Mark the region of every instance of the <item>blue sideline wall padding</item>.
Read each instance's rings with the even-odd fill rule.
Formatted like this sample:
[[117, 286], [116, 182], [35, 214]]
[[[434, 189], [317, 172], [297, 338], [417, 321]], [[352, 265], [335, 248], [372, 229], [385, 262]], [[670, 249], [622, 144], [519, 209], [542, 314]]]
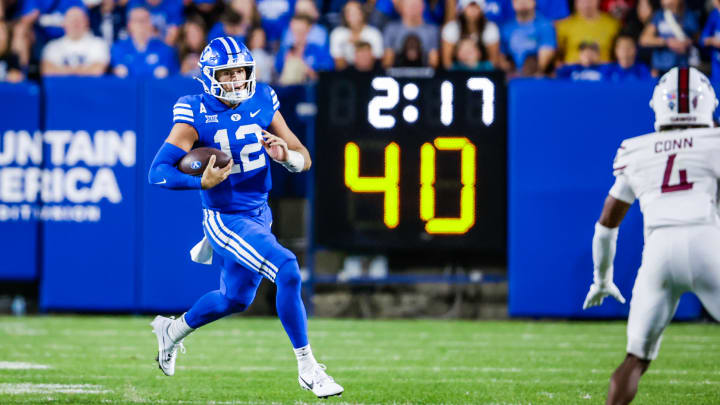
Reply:
[[52, 210], [53, 220], [44, 223], [44, 259], [40, 303], [42, 309], [112, 311], [134, 310], [135, 306], [135, 274], [137, 258], [136, 198], [137, 192], [137, 162], [136, 147], [138, 139], [139, 115], [141, 108], [137, 82], [111, 78], [59, 78], [45, 80], [45, 146], [46, 168], [53, 171], [53, 183], [57, 186], [58, 194], [53, 202], [46, 202], [44, 209]]
[[[509, 87], [508, 189], [509, 195], [508, 221], [509, 311], [512, 316], [537, 317], [625, 317], [630, 304], [621, 305], [609, 297], [600, 308], [582, 311], [582, 304], [592, 279], [593, 266], [591, 244], [595, 224], [608, 191], [613, 183], [612, 162], [618, 146], [623, 139], [653, 131], [653, 114], [648, 104], [654, 86], [652, 82], [606, 83], [563, 82], [544, 80], [514, 80]], [[632, 286], [641, 260], [643, 241], [642, 218], [636, 203], [621, 226], [615, 263], [615, 281], [629, 304]], [[687, 296], [682, 299], [677, 318], [692, 318], [699, 316], [700, 306], [696, 298]]]
[[42, 164], [41, 160], [42, 156], [32, 155], [27, 147], [41, 134], [36, 134], [40, 121], [40, 89], [34, 84], [16, 84], [0, 83], [0, 93], [5, 101], [0, 111], [0, 253], [2, 259], [0, 266], [0, 280], [31, 281], [37, 278], [37, 252], [38, 222], [36, 218], [37, 201], [40, 197], [38, 192], [28, 195], [25, 180], [29, 178], [36, 179]]

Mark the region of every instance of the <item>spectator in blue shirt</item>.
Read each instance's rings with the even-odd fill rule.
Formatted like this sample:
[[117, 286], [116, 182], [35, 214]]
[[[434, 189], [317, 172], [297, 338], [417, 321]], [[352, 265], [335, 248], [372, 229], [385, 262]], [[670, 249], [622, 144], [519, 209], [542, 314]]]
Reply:
[[20, 12], [20, 18], [14, 30], [14, 48], [17, 52], [22, 66], [27, 66], [31, 59], [38, 59], [41, 50], [48, 41], [58, 38], [64, 35], [63, 25], [65, 12], [72, 7], [86, 8], [81, 0], [23, 0]]
[[249, 25], [245, 24], [243, 20], [243, 17], [232, 9], [228, 9], [221, 15], [220, 20], [210, 31], [207, 36], [207, 41], [208, 43], [214, 39], [219, 37], [232, 36], [244, 43]]
[[184, 23], [183, 4], [182, 0], [130, 0], [128, 7], [128, 11], [136, 7], [141, 6], [146, 8], [150, 12], [152, 24], [156, 31], [157, 35], [165, 41], [165, 43], [171, 46], [175, 44], [179, 35], [179, 27]]
[[[501, 59], [501, 68], [512, 75], [535, 73], [544, 74], [550, 68], [556, 49], [556, 42], [555, 31], [550, 21], [535, 13], [535, 0], [512, 0], [515, 13], [515, 18], [502, 26], [501, 33], [501, 51], [503, 55]], [[529, 55], [533, 57], [529, 60], [533, 65], [537, 62], [537, 68], [530, 69], [524, 66]]]
[[600, 59], [599, 47], [597, 43], [584, 41], [579, 44], [579, 63], [566, 65], [557, 70], [556, 77], [559, 79], [578, 81], [600, 81], [604, 79], [604, 75], [605, 69], [598, 63]]
[[717, 82], [720, 78], [720, 0], [713, 0], [714, 8], [710, 14], [701, 36], [700, 43], [712, 50], [711, 56], [712, 64], [712, 80]]
[[176, 51], [159, 39], [155, 37], [149, 10], [143, 7], [137, 7], [128, 12], [128, 26], [129, 38], [116, 42], [113, 46], [111, 52], [111, 64], [113, 73], [119, 77], [147, 77], [164, 78], [178, 72], [178, 63]]
[[657, 76], [666, 72], [675, 66], [688, 66], [693, 42], [700, 30], [698, 17], [696, 13], [690, 10], [686, 10], [682, 0], [661, 0], [662, 9], [656, 12], [653, 16], [650, 24], [645, 27], [640, 38], [640, 45], [646, 47], [653, 48], [651, 63], [653, 76]]
[[310, 16], [300, 14], [292, 17], [290, 24], [290, 28], [296, 41], [292, 47], [282, 47], [278, 53], [276, 58], [275, 69], [280, 75], [279, 82], [284, 85], [300, 84], [308, 81], [317, 79], [317, 71], [324, 70], [332, 70], [334, 67], [334, 62], [327, 48], [313, 44], [308, 43], [308, 37], [313, 21]]
[[[516, 15], [512, 4], [512, 0], [486, 0], [484, 9], [486, 17], [497, 24], [501, 24], [513, 19]], [[562, 19], [570, 15], [568, 1], [564, 0], [536, 0], [536, 7], [537, 13], [548, 19], [555, 21]]]
[[277, 49], [276, 45], [278, 44], [294, 13], [295, 0], [256, 0], [257, 6], [261, 18], [262, 26], [266, 33], [268, 42]]
[[652, 78], [649, 68], [644, 64], [636, 60], [637, 52], [637, 48], [634, 37], [628, 34], [621, 34], [616, 39], [614, 49], [615, 56], [617, 61], [605, 66], [605, 79], [613, 81], [636, 80], [648, 80]]

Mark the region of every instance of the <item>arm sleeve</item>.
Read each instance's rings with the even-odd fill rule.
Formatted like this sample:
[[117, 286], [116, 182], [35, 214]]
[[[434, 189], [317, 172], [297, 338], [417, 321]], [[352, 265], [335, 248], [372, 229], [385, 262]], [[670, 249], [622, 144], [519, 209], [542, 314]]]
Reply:
[[109, 63], [110, 57], [108, 46], [103, 40], [98, 40], [94, 41], [91, 52], [89, 53], [88, 62], [91, 63]]
[[592, 253], [594, 265], [594, 272], [593, 274], [594, 284], [606, 285], [612, 283], [613, 279], [613, 265], [616, 249], [618, 232], [619, 228], [608, 228], [596, 222], [592, 245]]
[[[457, 21], [454, 20], [449, 22], [442, 28], [441, 35], [441, 39], [446, 42], [454, 44], [459, 40], [460, 33]], [[486, 24], [490, 24], [489, 20]], [[483, 34], [483, 41], [484, 39], [484, 32]]]
[[280, 103], [277, 95], [273, 88], [268, 85], [267, 88], [271, 99], [273, 112], [277, 111], [280, 107]]
[[184, 150], [172, 144], [165, 142], [158, 151], [151, 165], [148, 175], [149, 184], [158, 185], [165, 188], [182, 190], [189, 189], [201, 189], [201, 177], [197, 176], [193, 176], [180, 172], [175, 166], [180, 159], [187, 153]]
[[541, 36], [539, 46], [540, 49], [545, 48], [550, 48], [555, 49], [557, 48], [556, 35], [555, 30], [552, 25], [548, 22], [542, 22]]
[[633, 191], [626, 173], [629, 162], [627, 145], [621, 144], [616, 154], [613, 164], [613, 173], [616, 179], [615, 183], [609, 191], [609, 195], [621, 201], [632, 204], [636, 198], [634, 191]]
[[173, 123], [184, 123], [193, 126], [197, 130], [194, 119], [194, 109], [187, 97], [180, 97], [173, 107]]
[[616, 180], [608, 194], [618, 200], [631, 204], [635, 201], [636, 197], [634, 192], [627, 178], [624, 174], [616, 175]]
[[483, 44], [488, 45], [496, 44], [500, 39], [500, 33], [498, 27], [494, 22], [488, 21], [486, 25], [482, 34], [482, 40]]
[[371, 45], [373, 55], [378, 59], [382, 58], [384, 50], [382, 33], [377, 29], [368, 25], [370, 35], [368, 35], [369, 42]]
[[342, 27], [337, 27], [331, 32], [330, 37], [329, 46], [331, 56], [335, 58], [344, 58], [342, 50], [343, 43], [347, 41], [348, 39], [346, 35], [344, 35]]

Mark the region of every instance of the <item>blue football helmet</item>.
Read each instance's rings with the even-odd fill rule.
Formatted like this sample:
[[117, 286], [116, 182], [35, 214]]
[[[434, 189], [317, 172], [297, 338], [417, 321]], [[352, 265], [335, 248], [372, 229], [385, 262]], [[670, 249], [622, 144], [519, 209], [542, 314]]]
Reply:
[[[198, 63], [201, 70], [200, 76], [195, 78], [202, 83], [205, 92], [217, 98], [236, 104], [251, 98], [255, 94], [256, 83], [255, 62], [248, 48], [241, 42], [229, 36], [213, 39], [204, 49]], [[245, 68], [246, 79], [241, 81], [219, 82], [216, 77], [218, 72], [227, 69], [234, 69], [237, 68]], [[226, 87], [232, 89], [226, 91]]]

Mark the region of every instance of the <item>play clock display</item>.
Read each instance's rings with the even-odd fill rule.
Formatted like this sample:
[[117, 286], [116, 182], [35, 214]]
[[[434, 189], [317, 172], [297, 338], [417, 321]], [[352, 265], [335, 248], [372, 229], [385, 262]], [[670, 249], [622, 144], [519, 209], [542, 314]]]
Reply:
[[331, 72], [322, 74], [317, 89], [318, 108], [313, 170], [315, 178], [313, 210], [315, 242], [320, 246], [362, 251], [384, 251], [417, 249], [503, 253], [505, 249], [506, 95], [502, 76], [469, 72], [422, 73], [392, 72], [383, 76]]

